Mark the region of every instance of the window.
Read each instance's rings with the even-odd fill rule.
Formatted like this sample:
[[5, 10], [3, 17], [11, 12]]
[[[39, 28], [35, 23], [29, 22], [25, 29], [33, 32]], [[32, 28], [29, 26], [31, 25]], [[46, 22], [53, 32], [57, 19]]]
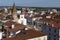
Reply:
[[51, 35], [50, 32], [49, 35]]
[[51, 40], [51, 37], [48, 37], [48, 40]]
[[56, 35], [53, 36], [56, 37]]
[[56, 34], [56, 29], [54, 31]]
[[49, 28], [49, 31], [51, 31], [51, 28]]
[[55, 38], [54, 40], [56, 40]]

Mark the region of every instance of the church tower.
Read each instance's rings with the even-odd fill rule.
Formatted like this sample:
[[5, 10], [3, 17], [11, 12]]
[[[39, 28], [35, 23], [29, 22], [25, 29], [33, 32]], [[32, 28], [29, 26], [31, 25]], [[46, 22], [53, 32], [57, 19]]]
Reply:
[[13, 13], [16, 12], [16, 6], [14, 2], [12, 11]]
[[16, 13], [17, 9], [16, 11], [16, 6], [14, 2], [12, 10], [13, 14], [13, 20], [14, 18], [15, 22], [18, 22], [17, 11]]

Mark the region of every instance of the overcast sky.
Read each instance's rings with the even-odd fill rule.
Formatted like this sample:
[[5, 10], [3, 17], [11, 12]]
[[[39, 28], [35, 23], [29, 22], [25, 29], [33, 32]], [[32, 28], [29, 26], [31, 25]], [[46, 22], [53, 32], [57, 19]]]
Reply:
[[12, 6], [15, 1], [15, 4], [18, 6], [31, 6], [35, 7], [33, 6], [38, 7], [60, 7], [60, 0], [0, 0], [0, 6]]

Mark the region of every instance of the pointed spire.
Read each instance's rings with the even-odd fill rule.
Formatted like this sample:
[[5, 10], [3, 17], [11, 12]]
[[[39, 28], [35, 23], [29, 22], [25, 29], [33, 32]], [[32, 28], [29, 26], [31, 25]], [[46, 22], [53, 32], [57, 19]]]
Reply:
[[18, 23], [18, 19], [16, 11], [17, 11], [16, 8], [16, 6], [14, 2], [12, 10], [13, 14], [13, 19], [14, 19], [16, 23]]
[[16, 6], [14, 2], [13, 6], [13, 10], [11, 11], [16, 12]]

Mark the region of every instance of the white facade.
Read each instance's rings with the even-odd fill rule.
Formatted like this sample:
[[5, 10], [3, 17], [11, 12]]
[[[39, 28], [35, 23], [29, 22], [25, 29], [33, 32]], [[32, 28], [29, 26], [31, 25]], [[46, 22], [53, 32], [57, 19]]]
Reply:
[[0, 32], [0, 40], [2, 39], [2, 34], [4, 33]]
[[33, 13], [33, 11], [28, 11], [28, 13]]
[[33, 18], [32, 21], [34, 21], [38, 18]]
[[12, 25], [12, 29], [14, 29], [15, 25], [13, 23]]
[[57, 13], [57, 9], [52, 9], [52, 12]]
[[53, 14], [53, 12], [50, 12], [50, 14]]
[[39, 19], [43, 19], [43, 17], [39, 17]]
[[21, 30], [19, 30], [14, 34], [17, 34], [21, 32]]
[[28, 40], [47, 40], [47, 34], [46, 36], [36, 37], [37, 38], [27, 39]]
[[59, 40], [60, 40], [60, 28], [59, 30]]
[[21, 14], [21, 10], [17, 10], [17, 14]]
[[46, 16], [46, 18], [51, 18], [51, 16]]
[[34, 12], [34, 14], [40, 14], [38, 12]]
[[46, 22], [46, 25], [48, 25], [48, 22]]
[[24, 18], [24, 15], [20, 15], [20, 20], [19, 18], [18, 23], [25, 25], [27, 25], [27, 19]]
[[31, 13], [29, 17], [33, 16], [33, 14], [32, 15]]
[[5, 7], [4, 9], [7, 14], [8, 10], [7, 7], [6, 9]]
[[43, 11], [42, 10], [41, 15], [44, 15], [45, 13], [45, 11]]

